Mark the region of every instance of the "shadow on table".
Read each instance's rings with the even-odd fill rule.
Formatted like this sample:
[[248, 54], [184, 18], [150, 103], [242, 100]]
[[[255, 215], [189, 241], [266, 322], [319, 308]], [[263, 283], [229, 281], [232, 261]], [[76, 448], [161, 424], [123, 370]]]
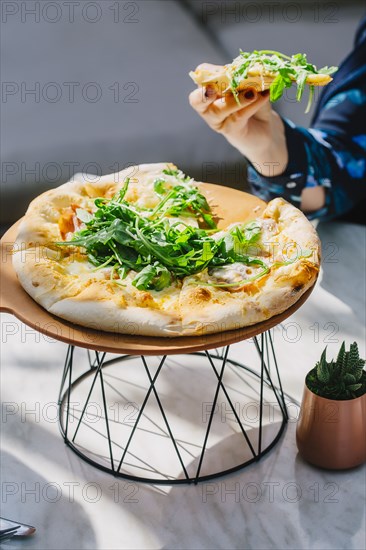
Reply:
[[60, 480], [50, 481], [8, 452], [2, 452], [1, 466], [2, 470], [2, 497], [1, 514], [7, 518], [36, 526], [36, 532], [33, 536], [26, 539], [13, 539], [8, 543], [10, 548], [29, 548], [53, 550], [68, 548], [74, 550], [89, 548], [96, 548], [96, 540], [91, 523], [81, 505], [72, 498], [72, 493], [66, 494]]
[[[302, 548], [303, 541], [300, 532], [296, 528], [284, 530], [281, 526], [286, 518], [282, 503], [278, 501], [278, 494], [271, 493], [270, 486], [280, 486], [277, 470], [281, 447], [286, 444], [283, 438], [271, 452], [239, 472], [188, 487], [172, 486], [166, 498], [165, 511], [166, 516], [165, 523], [174, 525], [174, 532], [169, 533], [162, 527], [156, 526], [162, 543], [161, 549], [200, 548], [261, 550], [285, 547], [286, 543], [292, 548]], [[225, 455], [230, 448], [235, 454], [236, 446], [233, 440], [238, 436], [234, 434], [210, 448], [211, 457]], [[277, 431], [280, 426], [277, 424], [264, 427], [264, 436], [268, 438], [269, 432]], [[258, 441], [258, 429], [253, 429], [250, 433], [252, 441]]]
[[[162, 530], [163, 549], [182, 548], [232, 548], [253, 550], [279, 548], [304, 549], [360, 548], [351, 538], [361, 534], [365, 505], [361, 488], [357, 491], [357, 479], [363, 481], [363, 467], [343, 472], [326, 471], [312, 467], [295, 454], [295, 422], [288, 426], [287, 436], [265, 457], [238, 473], [184, 489], [175, 486], [169, 491], [166, 508], [168, 515], [165, 521], [174, 524], [174, 537]], [[211, 450], [217, 454], [221, 453], [221, 443]], [[229, 446], [226, 439], [225, 446]]]
[[[39, 425], [27, 423], [25, 434], [19, 433], [19, 425], [15, 415], [9, 418], [8, 435], [15, 440], [22, 439], [31, 452], [41, 460], [44, 455], [55, 468], [62, 468], [62, 476], [54, 481], [61, 485], [65, 495], [65, 479], [77, 480], [79, 487], [91, 483], [99, 486], [103, 499], [93, 504], [72, 502], [66, 495], [53, 504], [43, 499], [35, 504], [32, 494], [21, 500], [21, 481], [32, 491], [37, 482], [44, 491], [51, 478], [46, 479], [9, 454], [4, 453], [3, 468], [6, 473], [4, 481], [18, 483], [19, 493], [8, 499], [2, 510], [4, 516], [37, 526], [37, 538], [28, 541], [27, 548], [48, 549], [64, 548], [81, 549], [97, 549], [98, 544], [89, 519], [92, 510], [100, 531], [108, 520], [114, 548], [132, 547], [142, 541], [136, 529], [142, 529], [147, 548], [174, 549], [225, 548], [252, 550], [278, 548], [355, 548], [350, 538], [357, 533], [363, 517], [361, 491], [353, 472], [324, 472], [311, 467], [296, 458], [294, 423], [288, 425], [286, 434], [270, 452], [259, 461], [236, 473], [196, 485], [162, 486], [128, 482], [97, 470], [83, 461], [64, 445], [62, 439]], [[208, 465], [221, 467], [230, 453], [236, 455], [242, 447], [237, 434], [232, 434], [208, 449]], [[121, 525], [130, 525], [129, 534], [114, 524], [112, 517], [116, 518], [120, 513]], [[266, 439], [279, 429], [276, 423], [263, 431]], [[293, 484], [300, 486], [301, 496], [294, 499]], [[258, 430], [250, 430], [251, 441], [257, 442]], [[49, 486], [48, 500], [56, 494]], [[197, 458], [192, 461], [193, 471], [197, 468]], [[241, 460], [249, 459], [249, 454], [241, 454]]]
[[307, 485], [311, 490], [299, 500], [299, 515], [301, 526], [312, 540], [314, 548], [338, 548], [359, 549], [352, 541], [352, 536], [360, 531], [365, 515], [365, 500], [361, 490], [357, 500], [355, 488], [355, 474], [359, 473], [364, 486], [363, 466], [344, 471], [323, 470], [312, 466], [304, 461], [298, 453], [295, 460], [295, 468], [296, 482], [301, 486]]
[[[45, 478], [9, 454], [4, 453], [3, 469], [6, 473], [3, 481], [14, 484], [7, 489], [18, 489], [17, 495], [9, 496], [2, 512], [5, 517], [33, 524], [37, 527], [37, 538], [28, 541], [27, 547], [41, 549], [97, 549], [98, 544], [89, 519], [92, 507], [99, 532], [111, 514], [121, 514], [121, 522], [125, 525], [126, 517], [132, 531], [126, 535], [118, 528], [113, 538], [114, 548], [127, 548], [139, 536], [135, 530], [140, 523], [147, 541], [147, 548], [241, 548], [247, 529], [252, 533], [253, 513], [255, 516], [255, 484], [245, 487], [243, 480], [260, 482], [261, 476], [271, 478], [272, 460], [261, 459], [258, 478], [258, 463], [248, 467], [240, 476], [235, 474], [196, 485], [163, 486], [134, 483], [113, 477], [96, 469], [83, 461], [64, 445], [62, 439], [40, 425], [29, 423], [21, 429], [16, 415], [9, 417], [8, 436], [15, 441], [23, 439], [25, 449], [28, 442], [33, 456], [46, 457], [48, 462], [58, 471], [61, 466], [62, 474], [56, 479], [49, 476]], [[242, 438], [236, 433], [207, 449], [207, 468], [219, 469], [226, 466], [226, 458], [237, 454], [242, 462], [251, 457], [248, 450], [239, 457], [242, 447]], [[100, 501], [91, 504], [71, 502], [66, 493], [65, 480], [76, 480], [75, 496], [79, 495], [81, 487], [91, 484], [99, 487], [102, 497]], [[54, 502], [47, 502], [56, 497], [54, 488], [55, 484], [61, 485], [63, 497]], [[264, 427], [263, 434], [265, 441], [280, 426], [273, 424], [270, 432]], [[254, 444], [258, 438], [258, 430], [251, 430], [250, 436]], [[42, 492], [36, 503], [30, 491], [35, 490]], [[198, 457], [192, 461], [192, 471], [197, 469]], [[23, 495], [28, 488], [29, 492], [22, 501], [21, 482], [23, 484]], [[110, 534], [116, 530], [116, 525], [109, 524]], [[277, 453], [276, 448], [269, 456], [273, 459]], [[246, 544], [245, 548], [259, 548], [255, 545]], [[244, 499], [241, 493], [244, 488], [247, 494]], [[229, 494], [234, 489], [235, 495]]]

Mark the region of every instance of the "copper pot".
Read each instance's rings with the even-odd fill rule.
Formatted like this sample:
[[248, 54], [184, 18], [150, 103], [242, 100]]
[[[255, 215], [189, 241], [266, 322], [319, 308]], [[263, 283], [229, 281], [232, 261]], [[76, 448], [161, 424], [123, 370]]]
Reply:
[[305, 385], [299, 419], [297, 425], [296, 435], [297, 447], [302, 457], [307, 461], [317, 466], [328, 469], [345, 469], [357, 466], [366, 461], [366, 394], [354, 399], [346, 400], [331, 400], [316, 395]]

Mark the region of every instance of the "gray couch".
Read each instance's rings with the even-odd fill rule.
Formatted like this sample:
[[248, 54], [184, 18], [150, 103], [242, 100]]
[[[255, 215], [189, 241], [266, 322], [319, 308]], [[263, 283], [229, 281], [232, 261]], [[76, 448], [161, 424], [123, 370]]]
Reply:
[[[65, 181], [75, 172], [109, 173], [132, 163], [171, 161], [196, 178], [245, 189], [245, 165], [241, 156], [220, 136], [211, 131], [189, 106], [187, 97], [193, 85], [187, 73], [201, 61], [224, 63], [236, 55], [240, 47], [246, 50], [268, 48], [290, 53], [305, 52], [318, 65], [338, 63], [351, 48], [354, 31], [363, 11], [362, 3], [352, 2], [331, 3], [245, 2], [187, 0], [79, 1], [72, 5], [62, 2], [7, 2], [2, 15], [1, 59], [2, 63], [1, 170], [2, 178], [1, 222], [4, 227], [23, 214], [29, 201], [40, 192]], [[299, 124], [307, 125], [310, 117], [303, 114], [304, 106], [295, 105], [292, 91], [276, 108]]]

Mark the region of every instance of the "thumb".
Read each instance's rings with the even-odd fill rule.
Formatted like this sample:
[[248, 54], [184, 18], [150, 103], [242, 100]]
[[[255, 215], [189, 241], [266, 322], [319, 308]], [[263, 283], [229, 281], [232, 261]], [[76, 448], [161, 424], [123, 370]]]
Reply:
[[265, 122], [269, 121], [272, 111], [272, 107], [270, 101], [270, 94], [269, 90], [265, 90], [264, 92], [260, 93], [258, 97], [258, 101], [257, 109], [252, 116], [255, 116], [256, 119]]
[[258, 98], [253, 102], [244, 108], [237, 112], [237, 120], [240, 120], [244, 122], [248, 121], [250, 118], [255, 117], [255, 119], [265, 122], [269, 121], [271, 115], [272, 109], [271, 105], [269, 101], [269, 91], [268, 91], [258, 94]]

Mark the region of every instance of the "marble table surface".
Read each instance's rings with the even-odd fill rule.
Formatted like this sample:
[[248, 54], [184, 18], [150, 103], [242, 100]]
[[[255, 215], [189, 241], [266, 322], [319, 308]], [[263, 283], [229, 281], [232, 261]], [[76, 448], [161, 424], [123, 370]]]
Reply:
[[[65, 446], [58, 430], [56, 403], [66, 346], [42, 336], [7, 314], [2, 314], [1, 378], [2, 422], [1, 439], [2, 449], [1, 472], [2, 481], [1, 516], [37, 526], [37, 533], [29, 539], [12, 539], [1, 546], [6, 549], [34, 548], [38, 550], [55, 549], [259, 549], [365, 549], [365, 467], [343, 472], [322, 471], [306, 464], [296, 452], [295, 434], [298, 405], [290, 406], [290, 421], [282, 438], [272, 451], [260, 461], [235, 474], [193, 486], [154, 486], [117, 479], [88, 465]], [[296, 401], [301, 401], [304, 377], [327, 344], [330, 357], [344, 339], [348, 344], [355, 340], [359, 343], [361, 354], [365, 357], [365, 228], [350, 224], [333, 223], [318, 225], [323, 247], [323, 266], [320, 280], [311, 296], [301, 309], [274, 330], [274, 340], [285, 392]], [[249, 343], [239, 343], [231, 348], [230, 357], [240, 359]]]

